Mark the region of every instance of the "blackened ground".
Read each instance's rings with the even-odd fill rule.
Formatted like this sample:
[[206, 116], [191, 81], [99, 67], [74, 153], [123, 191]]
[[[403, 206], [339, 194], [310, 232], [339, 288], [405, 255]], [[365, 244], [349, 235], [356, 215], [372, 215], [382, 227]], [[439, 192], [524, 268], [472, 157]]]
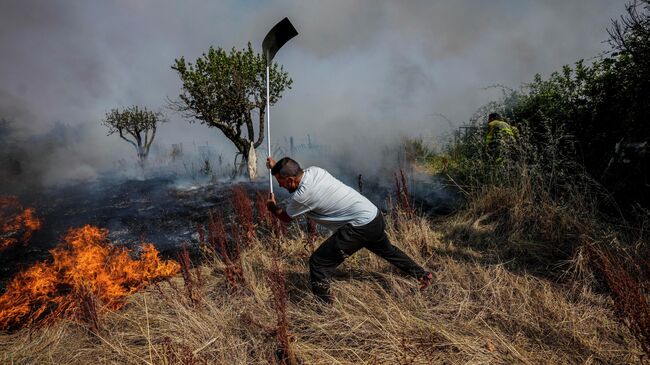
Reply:
[[109, 229], [109, 238], [114, 244], [135, 247], [141, 242], [151, 242], [166, 256], [173, 256], [178, 247], [185, 242], [189, 244], [196, 232], [196, 225], [206, 219], [208, 209], [220, 209], [229, 205], [229, 184], [190, 185], [180, 186], [171, 178], [154, 178], [145, 180], [130, 180], [113, 183], [99, 182], [81, 184], [20, 197], [24, 206], [34, 207], [37, 215], [42, 222], [42, 228], [33, 234], [28, 246], [16, 246], [3, 252], [0, 256], [0, 280], [5, 281], [16, 272], [35, 262], [49, 257], [48, 250], [56, 246], [64, 234], [71, 228], [88, 224]]
[[[28, 245], [11, 247], [0, 254], [0, 293], [7, 280], [17, 272], [38, 261], [49, 258], [49, 250], [57, 245], [64, 234], [70, 229], [88, 224], [109, 229], [109, 238], [114, 244], [135, 247], [141, 242], [152, 242], [164, 257], [175, 257], [182, 244], [193, 246], [197, 241], [197, 225], [205, 223], [208, 210], [220, 210], [226, 218], [231, 212], [231, 190], [234, 183], [202, 183], [194, 182], [180, 183], [172, 177], [158, 177], [144, 180], [100, 181], [53, 189], [43, 192], [27, 194], [19, 198], [25, 207], [35, 207], [36, 214], [42, 222], [42, 228], [34, 233]], [[412, 182], [412, 192], [416, 197], [414, 206], [431, 214], [446, 214], [453, 210], [460, 200], [436, 181]], [[385, 199], [392, 193], [390, 185], [382, 185], [368, 180], [363, 186], [363, 193], [379, 207], [386, 208]], [[268, 192], [268, 183], [264, 181], [243, 183], [252, 200], [255, 196], [255, 191]], [[289, 196], [283, 188], [276, 192], [279, 201]], [[353, 187], [358, 187], [351, 182], [341, 179]]]

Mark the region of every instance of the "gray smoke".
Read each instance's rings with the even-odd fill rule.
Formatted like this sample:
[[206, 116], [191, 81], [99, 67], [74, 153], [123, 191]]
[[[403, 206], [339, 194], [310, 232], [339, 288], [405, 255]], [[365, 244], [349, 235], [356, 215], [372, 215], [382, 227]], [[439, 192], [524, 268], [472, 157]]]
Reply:
[[[135, 162], [135, 155], [128, 144], [115, 136], [108, 137], [100, 121], [109, 109], [137, 104], [154, 109], [164, 109], [167, 98], [176, 98], [181, 88], [177, 75], [169, 68], [175, 58], [196, 59], [211, 46], [243, 48], [249, 40], [258, 51], [265, 33], [282, 17], [288, 16], [301, 34], [282, 49], [276, 58], [294, 78], [294, 86], [271, 111], [273, 142], [280, 146], [289, 135], [303, 142], [309, 133], [315, 142], [329, 147], [320, 155], [306, 157], [304, 164], [316, 164], [331, 168], [345, 164], [366, 172], [386, 163], [383, 151], [402, 135], [432, 137], [451, 132], [450, 124], [436, 114], [444, 114], [457, 126], [467, 121], [475, 109], [495, 96], [498, 91], [483, 89], [496, 83], [516, 88], [539, 72], [543, 75], [582, 58], [589, 59], [608, 49], [602, 42], [607, 39], [606, 26], [624, 10], [624, 1], [599, 0], [589, 1], [491, 1], [465, 0], [443, 2], [370, 0], [346, 1], [183, 1], [144, 0], [134, 1], [32, 1], [4, 0], [0, 6], [0, 117], [7, 121], [2, 128], [3, 186], [48, 185], [93, 178], [122, 168], [119, 161]], [[230, 162], [235, 150], [219, 132], [170, 113], [170, 122], [161, 126], [156, 143], [164, 153], [173, 144], [214, 146]]]

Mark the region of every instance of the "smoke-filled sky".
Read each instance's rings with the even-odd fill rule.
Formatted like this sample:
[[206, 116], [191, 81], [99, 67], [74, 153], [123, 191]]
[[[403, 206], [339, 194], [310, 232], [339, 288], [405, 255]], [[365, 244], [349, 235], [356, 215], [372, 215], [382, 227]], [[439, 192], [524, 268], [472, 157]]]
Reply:
[[121, 158], [136, 158], [131, 146], [113, 136], [99, 123], [109, 109], [136, 104], [165, 111], [170, 121], [159, 128], [157, 143], [165, 145], [178, 142], [216, 145], [224, 153], [234, 153], [234, 148], [214, 129], [198, 124], [191, 125], [181, 117], [165, 109], [168, 98], [175, 99], [180, 91], [180, 80], [170, 66], [181, 55], [192, 62], [211, 46], [244, 48], [249, 40], [259, 52], [264, 35], [277, 22], [287, 15], [300, 34], [281, 49], [276, 57], [294, 79], [294, 85], [271, 111], [273, 141], [292, 135], [301, 143], [308, 132], [316, 142], [331, 145], [338, 151], [349, 151], [354, 158], [371, 160], [377, 148], [397, 133], [428, 136], [451, 132], [451, 125], [437, 114], [446, 115], [455, 126], [465, 123], [476, 109], [501, 92], [487, 87], [498, 83], [516, 89], [540, 72], [543, 76], [583, 58], [588, 60], [609, 49], [606, 30], [612, 20], [624, 12], [624, 1], [606, 0], [451, 0], [445, 1], [325, 0], [212, 0], [176, 1], [163, 0], [49, 1], [3, 0], [0, 4], [0, 117], [12, 121], [6, 140], [23, 145], [53, 139], [33, 169], [47, 170], [45, 181], [58, 182], [70, 178], [89, 178]]

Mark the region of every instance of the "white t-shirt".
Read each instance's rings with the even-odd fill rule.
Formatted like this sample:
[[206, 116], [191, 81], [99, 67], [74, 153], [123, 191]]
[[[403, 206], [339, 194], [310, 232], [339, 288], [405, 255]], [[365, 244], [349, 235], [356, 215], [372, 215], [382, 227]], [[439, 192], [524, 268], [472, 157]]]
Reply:
[[376, 216], [378, 212], [377, 207], [360, 193], [338, 180], [325, 170], [318, 167], [310, 167], [303, 170], [304, 174], [298, 187], [292, 194], [287, 203], [286, 213], [293, 218], [303, 214], [329, 229], [333, 231], [348, 223], [354, 226], [361, 226], [371, 222]]

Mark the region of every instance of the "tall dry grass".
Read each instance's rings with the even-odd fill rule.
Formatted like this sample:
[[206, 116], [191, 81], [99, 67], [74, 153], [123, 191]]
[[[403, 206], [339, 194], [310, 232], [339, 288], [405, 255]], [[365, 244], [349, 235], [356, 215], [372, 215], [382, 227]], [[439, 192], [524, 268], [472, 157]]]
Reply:
[[558, 284], [530, 274], [510, 270], [502, 263], [491, 264], [482, 259], [487, 252], [446, 238], [446, 232], [454, 223], [433, 223], [424, 217], [398, 212], [387, 217], [388, 234], [394, 242], [434, 273], [435, 284], [424, 292], [418, 291], [416, 282], [403, 276], [379, 258], [364, 250], [347, 259], [339, 270], [332, 287], [336, 297], [332, 306], [325, 306], [312, 295], [309, 290], [307, 233], [301, 229], [290, 229], [287, 235], [255, 235], [238, 256], [242, 279], [236, 282], [246, 290], [233, 291], [226, 272], [229, 265], [224, 256], [216, 255], [201, 266], [189, 269], [193, 282], [193, 295], [183, 289], [183, 275], [148, 288], [132, 296], [124, 310], [110, 312], [98, 321], [97, 328], [71, 320], [63, 320], [51, 326], [26, 328], [18, 332], [0, 334], [0, 362], [19, 364], [35, 363], [66, 364], [259, 364], [277, 363], [332, 364], [460, 364], [617, 364], [638, 363], [642, 350], [627, 327], [618, 321], [615, 306], [609, 296], [593, 290], [591, 285], [572, 285]]
[[512, 271], [530, 273], [567, 285], [589, 285], [610, 295], [614, 302], [619, 320], [628, 327], [648, 356], [650, 356], [650, 308], [647, 303], [650, 297], [650, 272], [638, 268], [647, 266], [648, 243], [647, 229], [626, 222], [622, 214], [616, 214], [616, 204], [602, 187], [591, 178], [573, 157], [571, 138], [560, 129], [547, 128], [543, 140], [547, 142], [543, 145], [536, 144], [526, 126], [521, 126], [522, 134], [518, 141], [503, 146], [495, 154], [486, 150], [480, 130], [460, 141], [449, 150], [454, 162], [448, 172], [450, 179], [466, 196], [467, 206], [448, 221], [445, 239], [468, 248], [481, 250], [483, 263], [503, 263]]

